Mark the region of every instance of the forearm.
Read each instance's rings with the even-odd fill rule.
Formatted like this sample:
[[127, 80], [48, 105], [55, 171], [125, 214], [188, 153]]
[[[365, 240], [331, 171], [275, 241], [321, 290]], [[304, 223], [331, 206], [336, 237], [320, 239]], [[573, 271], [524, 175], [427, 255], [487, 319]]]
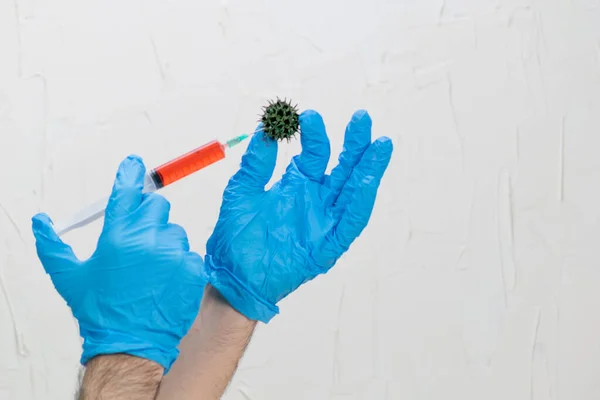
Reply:
[[199, 314], [193, 326], [181, 343], [180, 348], [180, 355], [170, 371], [165, 377], [161, 386], [158, 399], [201, 399], [205, 400], [220, 399], [232, 377], [244, 352], [256, 325], [256, 321], [251, 321], [231, 307], [214, 288], [208, 285], [205, 290]]
[[155, 399], [163, 374], [163, 369], [158, 363], [141, 358], [124, 354], [96, 356], [87, 363], [80, 391], [77, 400], [97, 400], [101, 399], [122, 400], [150, 400]]

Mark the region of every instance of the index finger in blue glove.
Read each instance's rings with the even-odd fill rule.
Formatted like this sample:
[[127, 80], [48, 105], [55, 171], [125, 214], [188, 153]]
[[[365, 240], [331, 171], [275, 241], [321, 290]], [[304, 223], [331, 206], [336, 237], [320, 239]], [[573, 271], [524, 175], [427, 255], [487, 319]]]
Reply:
[[393, 146], [391, 139], [385, 137], [376, 140], [365, 152], [340, 196], [346, 203], [339, 222], [333, 232], [334, 236], [333, 242], [338, 244], [341, 251], [346, 251], [354, 240], [358, 237], [369, 221], [374, 205], [378, 188], [382, 177], [390, 162]]
[[169, 201], [163, 196], [157, 193], [147, 193], [143, 195], [142, 207], [143, 213], [143, 218], [146, 218], [150, 220], [154, 223], [161, 225], [167, 224], [169, 218], [171, 206]]
[[62, 241], [55, 232], [52, 226], [52, 222], [46, 214], [41, 213], [36, 215], [32, 218], [32, 229], [36, 242], [36, 250], [45, 270], [49, 274], [53, 274], [71, 269], [77, 266], [80, 262], [75, 255], [71, 247]]
[[142, 201], [142, 192], [144, 184], [144, 178], [146, 170], [142, 160], [139, 156], [131, 155], [122, 161], [117, 172], [112, 191], [105, 213], [107, 219], [122, 217], [129, 214], [139, 207]]
[[[161, 316], [170, 324], [180, 337], [185, 336], [197, 315], [199, 310], [204, 288], [207, 282], [207, 278], [203, 271], [204, 271], [202, 258], [196, 253], [192, 252], [188, 252], [183, 255], [182, 263], [177, 269], [181, 268], [184, 271], [179, 271], [176, 275], [184, 284], [179, 285], [178, 290], [171, 290], [164, 293], [160, 300], [161, 307], [157, 309]], [[181, 313], [181, 306], [177, 306], [185, 301], [193, 312]]]
[[371, 137], [372, 121], [367, 111], [363, 110], [358, 110], [353, 115], [346, 128], [344, 140], [344, 148], [338, 159], [339, 163], [332, 171], [330, 176], [327, 179], [326, 185], [337, 195], [350, 177], [354, 168], [359, 162], [363, 154], [371, 143]]
[[192, 278], [196, 278], [196, 283], [202, 287], [206, 284], [208, 278], [204, 266], [204, 262], [201, 256], [195, 252], [190, 251], [186, 253], [186, 258], [185, 267], [192, 277]]
[[[246, 151], [242, 158], [240, 169], [230, 180], [225, 194], [232, 192], [243, 193], [261, 193], [272, 177], [276, 163], [278, 146], [276, 141], [269, 138], [262, 130], [253, 135]], [[263, 128], [260, 124], [257, 130]]]
[[330, 144], [322, 117], [316, 111], [308, 110], [302, 113], [299, 118], [302, 151], [300, 155], [295, 158], [298, 169], [308, 178], [317, 182], [321, 182], [328, 164], [330, 156]]
[[188, 252], [190, 249], [189, 240], [186, 232], [184, 228], [178, 224], [168, 223], [164, 229], [169, 238], [168, 242], [174, 241], [180, 243], [181, 247], [184, 252]]

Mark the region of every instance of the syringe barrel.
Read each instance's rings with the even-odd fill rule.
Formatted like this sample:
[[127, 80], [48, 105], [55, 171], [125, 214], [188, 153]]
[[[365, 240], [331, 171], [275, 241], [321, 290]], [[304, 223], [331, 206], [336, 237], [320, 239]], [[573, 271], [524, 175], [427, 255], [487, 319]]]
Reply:
[[168, 185], [179, 180], [224, 158], [225, 158], [225, 146], [219, 142], [215, 140], [191, 151], [160, 166], [150, 171], [150, 174], [158, 189]]
[[[148, 171], [145, 177], [143, 192], [146, 193], [153, 192], [161, 188], [179, 180], [224, 158], [226, 146], [215, 140], [204, 145], [162, 165], [152, 170]], [[108, 202], [108, 198], [104, 198], [82, 210], [70, 219], [62, 224], [56, 224], [55, 228], [58, 234], [61, 235], [73, 229], [84, 226], [93, 221], [104, 216], [106, 206]], [[238, 137], [236, 142], [232, 145], [239, 143], [249, 135], [243, 135], [243, 137]]]

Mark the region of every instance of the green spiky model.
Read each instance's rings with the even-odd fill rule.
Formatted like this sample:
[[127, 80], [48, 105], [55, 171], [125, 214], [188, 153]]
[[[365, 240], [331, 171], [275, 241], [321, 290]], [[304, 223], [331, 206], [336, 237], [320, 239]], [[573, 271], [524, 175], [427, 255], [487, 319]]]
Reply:
[[289, 142], [299, 130], [299, 115], [297, 105], [292, 105], [291, 101], [282, 100], [278, 98], [276, 101], [269, 101], [269, 105], [263, 108], [263, 113], [260, 119], [263, 125], [263, 129], [266, 135], [272, 139], [280, 141], [286, 140]]

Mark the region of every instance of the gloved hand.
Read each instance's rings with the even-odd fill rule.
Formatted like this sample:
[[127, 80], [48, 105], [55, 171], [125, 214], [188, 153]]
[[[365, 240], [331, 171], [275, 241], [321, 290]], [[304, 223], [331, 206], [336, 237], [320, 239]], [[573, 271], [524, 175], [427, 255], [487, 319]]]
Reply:
[[164, 197], [154, 193], [142, 194], [145, 170], [142, 159], [131, 155], [121, 163], [106, 211], [104, 227], [93, 255], [86, 261], [78, 260], [71, 248], [57, 236], [47, 215], [39, 214], [32, 218], [38, 256], [60, 295], [65, 299], [79, 323], [80, 333], [84, 341], [81, 361], [84, 365], [95, 356], [104, 354], [125, 353], [154, 361], [163, 366], [166, 373], [178, 355], [177, 346], [190, 327], [197, 315], [206, 280], [203, 274], [203, 261], [199, 255], [190, 251], [186, 233], [182, 227], [168, 223], [170, 204]]
[[371, 143], [371, 119], [366, 111], [356, 111], [346, 129], [344, 147], [339, 159], [339, 164], [328, 177], [324, 174], [330, 157], [330, 145], [321, 116], [314, 111], [306, 111], [300, 117], [302, 153], [293, 158], [282, 179], [266, 192], [265, 187], [273, 173], [277, 156], [277, 143], [260, 132], [254, 135], [242, 160], [241, 168], [231, 179], [224, 193], [219, 219], [214, 231], [207, 244], [205, 266], [210, 282], [229, 302], [237, 310], [251, 319], [267, 322], [279, 312], [276, 303], [306, 282], [329, 270], [360, 234], [369, 220], [381, 179], [389, 163], [393, 149], [392, 140], [384, 136]]

